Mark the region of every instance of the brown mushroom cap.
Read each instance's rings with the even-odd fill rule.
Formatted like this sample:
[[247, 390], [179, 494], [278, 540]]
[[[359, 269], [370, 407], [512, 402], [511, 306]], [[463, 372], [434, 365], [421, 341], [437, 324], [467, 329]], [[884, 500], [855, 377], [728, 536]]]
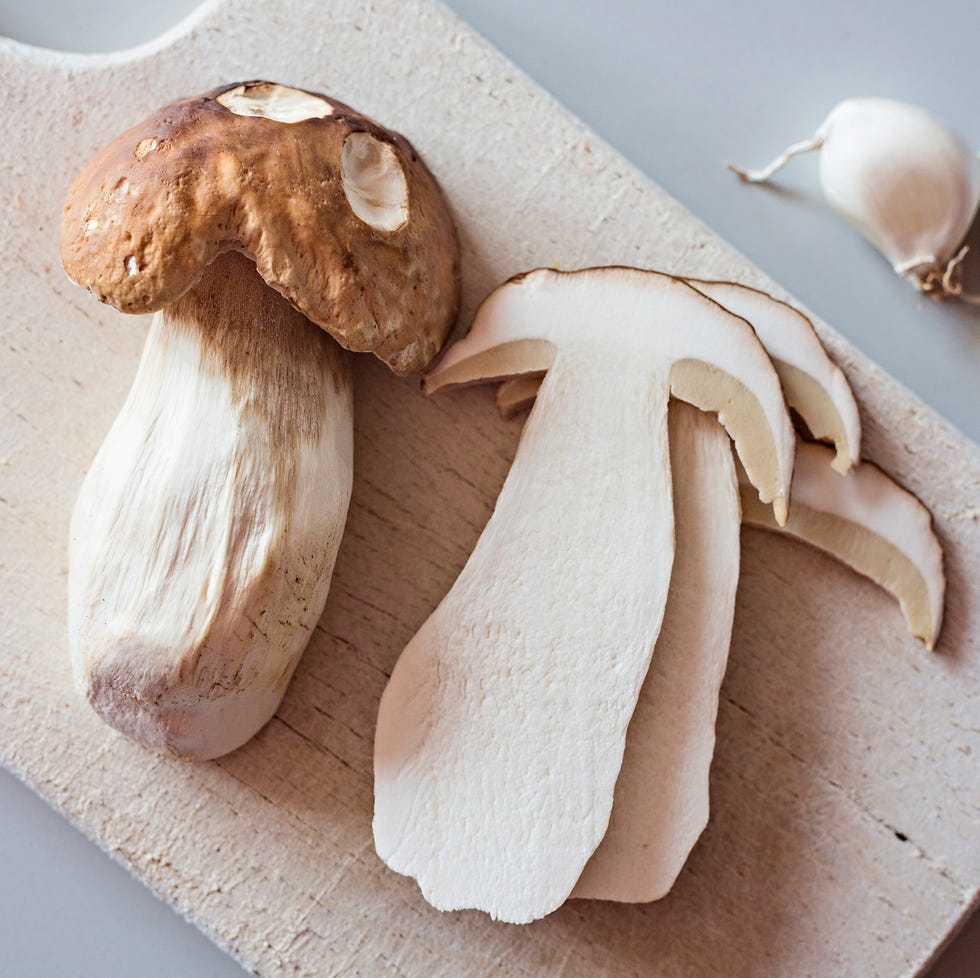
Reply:
[[[173, 302], [197, 282], [206, 266], [224, 251], [239, 250], [252, 259], [265, 281], [348, 350], [373, 352], [399, 374], [422, 368], [434, 357], [457, 317], [460, 286], [458, 242], [449, 209], [435, 180], [408, 141], [334, 99], [257, 81], [230, 85], [168, 105], [116, 139], [92, 160], [72, 184], [64, 210], [60, 240], [62, 262], [70, 277], [112, 306], [127, 313], [150, 313]], [[229, 110], [218, 97], [242, 99], [274, 89], [323, 103], [323, 117], [288, 121]]]

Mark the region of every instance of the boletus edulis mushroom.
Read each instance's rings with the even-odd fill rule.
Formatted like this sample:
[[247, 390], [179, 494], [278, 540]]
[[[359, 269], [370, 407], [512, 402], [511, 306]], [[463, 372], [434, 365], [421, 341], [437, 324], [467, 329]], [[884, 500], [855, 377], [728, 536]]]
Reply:
[[352, 474], [352, 395], [347, 350], [372, 352], [399, 375], [420, 369], [434, 357], [456, 318], [459, 300], [458, 244], [450, 212], [435, 180], [408, 141], [332, 98], [258, 80], [231, 85], [168, 105], [113, 141], [78, 176], [68, 194], [61, 229], [62, 263], [72, 279], [124, 313], [155, 313], [133, 387], [83, 483], [72, 518], [69, 566], [69, 627], [75, 679], [93, 706], [112, 726], [154, 748], [193, 760], [215, 757], [240, 746], [272, 717], [324, 606], [349, 502]]
[[[709, 781], [719, 689], [728, 657], [740, 560], [739, 521], [792, 535], [824, 550], [882, 585], [900, 600], [911, 631], [931, 648], [940, 628], [943, 600], [942, 554], [924, 506], [869, 462], [859, 462], [860, 424], [856, 402], [842, 372], [826, 354], [811, 322], [799, 310], [758, 290], [736, 283], [685, 279], [689, 284], [750, 322], [772, 361], [788, 404], [805, 424], [809, 435], [830, 442], [835, 448], [798, 439], [789, 520], [780, 528], [742, 471], [736, 474], [727, 435], [714, 418], [678, 401], [671, 404], [668, 421], [676, 548], [665, 613], [651, 663], [631, 720], [607, 829], [570, 896], [636, 902], [655, 900], [667, 894], [709, 817]], [[498, 388], [497, 405], [508, 417], [532, 405], [541, 383], [541, 363], [510, 356], [508, 366], [516, 375]]]
[[[455, 585], [404, 650], [381, 700], [375, 746], [375, 845], [391, 868], [416, 878], [427, 900], [440, 909], [479, 908], [507, 922], [527, 922], [553, 911], [568, 897], [606, 830], [629, 725], [662, 623], [674, 559], [674, 516], [667, 405], [671, 395], [719, 415], [764, 502], [772, 502], [779, 522], [785, 520], [795, 440], [777, 374], [750, 325], [680, 279], [639, 269], [604, 268], [568, 273], [540, 269], [501, 285], [481, 306], [469, 334], [450, 349], [425, 381], [430, 390], [504, 377], [530, 369], [548, 371], [492, 516]], [[731, 466], [725, 471], [732, 513], [738, 512]]]
[[[715, 717], [731, 639], [740, 563], [740, 518], [737, 480], [725, 430], [707, 415], [694, 416], [686, 405], [674, 404], [669, 420], [675, 511], [676, 553], [664, 622], [630, 727], [607, 831], [576, 884], [572, 896], [639, 902], [659, 899], [669, 891], [709, 818], [709, 772], [715, 744]], [[750, 323], [774, 364], [787, 403], [816, 435], [836, 445], [827, 462], [844, 474], [859, 459], [860, 425], [857, 406], [843, 373], [826, 354], [810, 321], [800, 311], [755, 289], [734, 283], [688, 279], [690, 284]], [[798, 501], [792, 495], [789, 522], [794, 518]]]
[[[638, 902], [660, 899], [669, 891], [709, 819], [709, 772], [715, 746], [715, 720], [731, 639], [740, 566], [740, 520], [738, 482], [727, 435], [715, 419], [675, 402], [668, 417], [674, 495], [676, 552], [663, 624], [630, 727], [607, 831], [579, 878], [572, 896]], [[758, 290], [736, 283], [686, 279], [693, 287], [750, 323], [772, 361], [787, 402], [814, 435], [835, 444], [826, 469], [838, 482], [860, 456], [860, 424], [857, 406], [844, 374], [827, 355], [810, 321], [800, 311]], [[793, 522], [798, 501], [792, 494], [789, 521]], [[771, 513], [755, 496], [759, 512]]]

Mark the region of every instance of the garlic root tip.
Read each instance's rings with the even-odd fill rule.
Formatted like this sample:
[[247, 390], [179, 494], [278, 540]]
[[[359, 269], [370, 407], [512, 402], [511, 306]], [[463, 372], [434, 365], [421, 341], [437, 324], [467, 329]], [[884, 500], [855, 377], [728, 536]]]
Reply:
[[895, 267], [896, 272], [907, 277], [911, 277], [918, 290], [938, 302], [951, 298], [975, 305], [980, 305], [980, 294], [968, 293], [963, 290], [962, 281], [962, 264], [970, 249], [968, 245], [963, 245], [960, 250], [944, 263], [938, 261], [923, 271], [911, 272], [908, 263]]
[[792, 144], [770, 163], [762, 169], [756, 170], [750, 170], [737, 167], [729, 162], [725, 167], [745, 182], [754, 183], [765, 182], [776, 173], [787, 165], [794, 157], [809, 152], [819, 150], [824, 142], [823, 136], [817, 136]]

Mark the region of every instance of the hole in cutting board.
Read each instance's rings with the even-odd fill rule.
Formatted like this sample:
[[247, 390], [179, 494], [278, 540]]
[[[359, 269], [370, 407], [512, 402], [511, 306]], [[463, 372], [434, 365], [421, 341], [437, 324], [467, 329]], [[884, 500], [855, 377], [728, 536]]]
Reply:
[[173, 0], [166, 4], [147, 4], [132, 0], [102, 0], [97, 5], [77, 0], [47, 0], [43, 3], [32, 4], [0, 0], [0, 34], [21, 42], [45, 48], [76, 53], [108, 53], [133, 47], [155, 39], [176, 25], [201, 5], [200, 0]]

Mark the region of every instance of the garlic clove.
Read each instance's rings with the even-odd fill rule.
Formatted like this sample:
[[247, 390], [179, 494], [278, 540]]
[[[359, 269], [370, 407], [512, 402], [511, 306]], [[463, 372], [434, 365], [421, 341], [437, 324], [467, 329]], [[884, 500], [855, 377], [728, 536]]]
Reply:
[[898, 273], [924, 284], [954, 256], [974, 219], [980, 199], [980, 163], [963, 140], [953, 130], [917, 106], [880, 98], [848, 99], [833, 110], [820, 130], [824, 140], [819, 164], [822, 189], [832, 207], [885, 255]]
[[897, 273], [910, 280], [921, 291], [939, 298], [950, 296], [973, 299], [962, 294], [958, 267], [964, 253], [960, 248], [980, 206], [980, 162], [965, 141], [947, 125], [916, 105], [882, 98], [854, 98], [843, 101], [833, 109], [812, 139], [794, 144], [763, 169], [754, 171], [728, 167], [747, 182], [765, 182], [801, 152], [820, 151], [820, 180], [827, 202], [887, 258]]

